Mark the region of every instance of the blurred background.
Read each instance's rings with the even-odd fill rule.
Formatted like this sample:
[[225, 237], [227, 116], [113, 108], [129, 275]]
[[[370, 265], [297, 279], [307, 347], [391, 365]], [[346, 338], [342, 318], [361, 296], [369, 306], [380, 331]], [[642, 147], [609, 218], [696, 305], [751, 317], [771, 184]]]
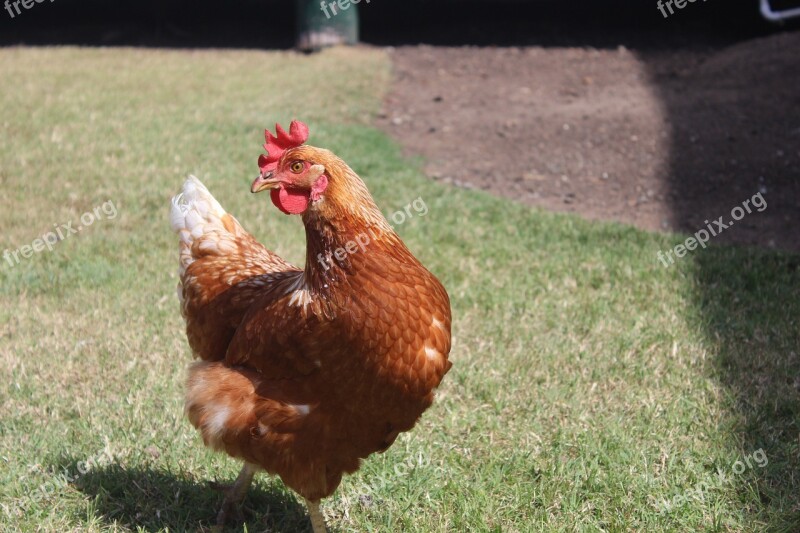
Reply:
[[[673, 46], [677, 39], [697, 39], [703, 33], [710, 34], [706, 42], [767, 32], [775, 28], [765, 22], [759, 11], [760, 0], [743, 0], [736, 2], [702, 2], [702, 6], [691, 4], [665, 19], [654, 1], [612, 0], [601, 4], [582, 0], [563, 2], [552, 0], [412, 0], [401, 2], [366, 0], [326, 19], [318, 1], [305, 0], [294, 2], [239, 0], [221, 6], [218, 2], [178, 0], [163, 2], [154, 1], [111, 3], [103, 1], [46, 0], [47, 8], [24, 10], [13, 19], [14, 24], [3, 25], [2, 42], [6, 44], [68, 43], [104, 45], [250, 47], [287, 48], [296, 44], [297, 31], [315, 11], [332, 26], [339, 17], [349, 17], [357, 11], [361, 22], [360, 38], [365, 44], [394, 45], [406, 43], [506, 45], [588, 43], [596, 46], [635, 42], [657, 46], [668, 35]], [[772, 0], [771, 5], [775, 10], [791, 10], [793, 0]], [[9, 22], [12, 18], [6, 14], [2, 22]], [[692, 28], [697, 35], [685, 35]]]

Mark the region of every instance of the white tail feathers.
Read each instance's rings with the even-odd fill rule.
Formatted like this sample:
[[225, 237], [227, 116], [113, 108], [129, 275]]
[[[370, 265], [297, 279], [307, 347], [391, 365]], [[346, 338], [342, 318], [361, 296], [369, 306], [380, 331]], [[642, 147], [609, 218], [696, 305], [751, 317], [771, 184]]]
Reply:
[[[171, 227], [179, 236], [179, 272], [182, 277], [190, 264], [203, 255], [212, 254], [220, 255], [236, 249], [234, 234], [227, 229], [222, 219], [227, 213], [201, 182], [195, 176], [189, 176], [183, 186], [182, 192], [175, 196], [171, 202], [170, 219]], [[199, 245], [194, 248], [196, 241]]]
[[302, 272], [268, 250], [243, 228], [233, 216], [226, 212], [203, 184], [195, 176], [189, 176], [183, 186], [183, 191], [171, 200], [170, 221], [171, 227], [179, 236], [179, 271], [178, 296], [184, 316], [189, 316], [191, 304], [207, 302], [214, 298], [227, 288], [249, 281], [251, 288], [261, 287], [268, 281], [259, 277], [265, 274], [291, 271], [297, 273]]

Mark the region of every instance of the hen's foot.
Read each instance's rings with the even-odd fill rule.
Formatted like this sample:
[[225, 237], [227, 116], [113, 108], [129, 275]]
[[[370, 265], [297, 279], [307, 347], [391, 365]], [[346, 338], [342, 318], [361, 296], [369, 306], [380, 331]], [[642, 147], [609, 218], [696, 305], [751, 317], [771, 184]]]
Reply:
[[221, 529], [232, 515], [237, 522], [244, 522], [244, 517], [241, 510], [241, 504], [245, 497], [250, 486], [257, 468], [254, 464], [245, 463], [237, 478], [233, 484], [222, 484], [215, 482], [210, 483], [211, 488], [221, 491], [225, 496], [222, 506], [217, 516], [217, 527]]

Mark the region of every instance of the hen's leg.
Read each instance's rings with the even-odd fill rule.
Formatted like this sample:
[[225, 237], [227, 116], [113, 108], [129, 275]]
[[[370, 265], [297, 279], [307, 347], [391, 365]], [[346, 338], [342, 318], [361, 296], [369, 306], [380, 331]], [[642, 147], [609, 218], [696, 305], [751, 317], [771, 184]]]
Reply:
[[314, 533], [326, 533], [327, 531], [324, 519], [319, 506], [319, 500], [314, 501], [306, 500], [306, 503], [308, 508], [312, 526]]
[[238, 518], [242, 518], [240, 506], [250, 486], [255, 473], [257, 469], [256, 465], [245, 462], [235, 482], [231, 485], [227, 485], [213, 484], [212, 486], [225, 494], [223, 504], [217, 516], [217, 526], [224, 526], [228, 518], [231, 513], [235, 514]]

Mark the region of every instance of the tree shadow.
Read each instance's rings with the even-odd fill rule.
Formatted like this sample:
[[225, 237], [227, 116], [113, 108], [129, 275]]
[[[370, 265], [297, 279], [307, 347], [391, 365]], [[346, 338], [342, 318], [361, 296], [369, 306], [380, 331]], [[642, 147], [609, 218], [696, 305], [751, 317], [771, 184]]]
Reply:
[[713, 242], [733, 242], [777, 249], [800, 251], [800, 234], [795, 227], [800, 221], [800, 107], [800, 57], [788, 52], [800, 44], [800, 32], [754, 37], [696, 53], [679, 63], [662, 55], [641, 53], [640, 57], [648, 68], [651, 84], [661, 103], [670, 128], [670, 158], [663, 177], [669, 188], [673, 227], [692, 234], [723, 215], [725, 223], [733, 221], [731, 210], [760, 193], [766, 201], [765, 209], [749, 213], [713, 238]]
[[[716, 357], [712, 360], [714, 373], [728, 391], [730, 401], [735, 407], [722, 427], [733, 430], [742, 459], [762, 449], [769, 461], [766, 467], [753, 469], [759, 499], [764, 509], [744, 509], [769, 531], [800, 531], [800, 322], [800, 256], [751, 248], [727, 247], [712, 247], [704, 253], [698, 253], [695, 262], [695, 278], [697, 289], [694, 295], [694, 304], [708, 343]], [[741, 485], [740, 492], [744, 496], [750, 488]]]
[[[755, 36], [700, 54], [692, 64], [679, 65], [647, 53], [639, 54], [649, 71], [651, 84], [660, 100], [669, 123], [670, 154], [663, 178], [668, 189], [674, 226], [691, 235], [712, 226], [719, 235], [710, 237], [711, 247], [690, 252], [694, 275], [693, 303], [698, 323], [714, 356], [712, 371], [728, 392], [734, 408], [730, 414], [733, 433], [743, 458], [762, 448], [770, 462], [766, 468], [753, 469], [763, 509], [748, 509], [755, 521], [774, 531], [800, 531], [800, 254], [800, 159], [800, 56], [787, 52], [800, 44], [800, 34], [785, 33], [763, 38]], [[758, 194], [764, 199], [764, 210], [739, 211]], [[729, 227], [721, 232], [716, 219]], [[741, 494], [751, 489], [742, 485]]]
[[[208, 482], [197, 482], [183, 473], [175, 473], [165, 469], [142, 466], [134, 467], [113, 463], [89, 469], [85, 474], [79, 474], [79, 468], [87, 469], [78, 463], [85, 458], [63, 457], [52, 463], [59, 471], [71, 476], [71, 485], [94, 500], [90, 505], [96, 518], [103, 522], [151, 532], [162, 531], [212, 531], [223, 498], [222, 493], [212, 488]], [[248, 531], [293, 532], [311, 531], [305, 507], [276, 480], [257, 475], [243, 505], [244, 523], [228, 523], [224, 531], [241, 531], [245, 525]], [[224, 483], [233, 482], [232, 478], [217, 481]]]

